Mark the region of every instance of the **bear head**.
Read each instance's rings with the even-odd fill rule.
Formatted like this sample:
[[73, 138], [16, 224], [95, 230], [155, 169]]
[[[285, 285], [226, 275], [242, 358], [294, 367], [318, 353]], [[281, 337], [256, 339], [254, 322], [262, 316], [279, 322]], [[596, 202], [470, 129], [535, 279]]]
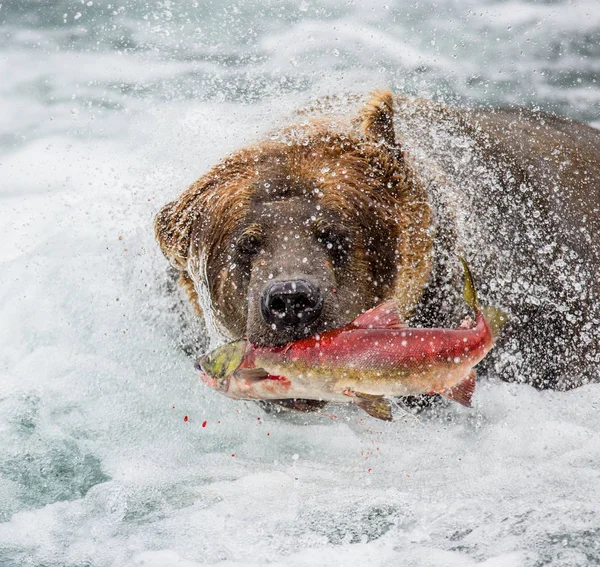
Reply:
[[254, 344], [279, 345], [347, 323], [379, 302], [394, 296], [404, 317], [409, 316], [422, 294], [431, 270], [431, 212], [424, 189], [396, 138], [393, 120], [393, 97], [389, 91], [375, 92], [350, 120], [321, 117], [305, 119], [271, 135], [268, 140], [235, 152], [210, 170], [177, 199], [163, 207], [155, 219], [156, 236], [165, 255], [177, 269], [193, 303], [229, 338], [247, 337]]

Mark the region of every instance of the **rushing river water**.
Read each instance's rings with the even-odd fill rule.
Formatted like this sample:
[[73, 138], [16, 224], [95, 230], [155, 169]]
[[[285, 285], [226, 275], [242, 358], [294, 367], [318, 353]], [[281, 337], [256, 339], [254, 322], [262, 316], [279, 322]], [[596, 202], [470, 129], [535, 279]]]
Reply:
[[257, 137], [308, 96], [385, 87], [459, 104], [517, 104], [548, 109], [600, 126], [600, 5], [598, 1], [440, 0], [436, 2], [299, 0], [259, 1], [7, 0], [0, 5], [0, 557], [0, 567], [187, 567], [210, 564], [466, 566], [579, 566], [600, 564], [600, 384], [565, 393], [539, 392], [525, 386], [481, 380], [472, 411], [453, 405], [391, 424], [378, 422], [349, 409], [287, 419], [263, 413], [255, 404], [228, 400], [200, 385], [184, 348], [201, 330], [181, 324], [186, 312], [166, 286], [166, 264], [153, 240], [152, 215], [227, 152]]

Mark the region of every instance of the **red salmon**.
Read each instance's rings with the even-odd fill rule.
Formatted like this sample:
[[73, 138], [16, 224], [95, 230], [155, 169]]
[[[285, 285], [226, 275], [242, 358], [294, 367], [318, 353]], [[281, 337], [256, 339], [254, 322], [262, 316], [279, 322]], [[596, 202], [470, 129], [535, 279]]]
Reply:
[[230, 397], [238, 399], [308, 399], [353, 403], [371, 415], [380, 419], [392, 420], [390, 398], [426, 394], [440, 394], [469, 407], [475, 386], [474, 366], [481, 361], [494, 345], [496, 333], [507, 317], [495, 308], [480, 309], [470, 271], [463, 259], [465, 274], [464, 298], [475, 313], [474, 321], [467, 317], [458, 328], [409, 328], [400, 318], [392, 299], [364, 313], [349, 325], [279, 347], [260, 347], [241, 340], [226, 344], [201, 358], [197, 366], [205, 383]]

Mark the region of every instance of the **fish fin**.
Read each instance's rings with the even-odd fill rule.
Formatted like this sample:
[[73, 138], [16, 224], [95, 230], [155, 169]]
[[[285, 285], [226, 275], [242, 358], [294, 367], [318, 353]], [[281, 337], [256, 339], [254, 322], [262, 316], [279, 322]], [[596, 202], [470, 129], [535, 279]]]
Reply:
[[465, 259], [461, 257], [458, 258], [462, 264], [464, 272], [464, 283], [463, 296], [468, 306], [475, 312], [479, 311], [478, 298], [471, 271]]
[[[459, 257], [464, 269], [465, 278], [463, 295], [466, 302], [471, 309], [477, 313], [481, 311], [485, 318], [492, 332], [493, 339], [496, 338], [502, 326], [506, 323], [509, 318], [507, 314], [498, 308], [492, 307], [488, 307], [480, 308], [476, 290], [471, 272], [464, 258]], [[465, 325], [464, 321], [461, 327]]]
[[455, 386], [440, 393], [448, 398], [461, 404], [467, 407], [471, 407], [471, 400], [475, 389], [476, 379], [476, 374], [475, 370], [471, 370], [467, 378]]
[[353, 403], [368, 414], [375, 418], [387, 421], [393, 421], [392, 410], [392, 406], [390, 400], [382, 396], [366, 394], [357, 392], [353, 392], [351, 395], [353, 396]]
[[493, 307], [482, 307], [482, 312], [488, 324], [492, 333], [492, 337], [495, 339], [503, 325], [507, 322], [509, 318], [507, 314], [501, 310], [497, 308]]
[[394, 299], [390, 299], [358, 316], [351, 324], [352, 327], [365, 328], [377, 328], [398, 329], [407, 327], [407, 325], [403, 320], [400, 315], [397, 303]]
[[239, 379], [243, 379], [251, 381], [257, 381], [269, 378], [270, 376], [264, 369], [260, 368], [240, 368], [233, 373], [234, 377]]

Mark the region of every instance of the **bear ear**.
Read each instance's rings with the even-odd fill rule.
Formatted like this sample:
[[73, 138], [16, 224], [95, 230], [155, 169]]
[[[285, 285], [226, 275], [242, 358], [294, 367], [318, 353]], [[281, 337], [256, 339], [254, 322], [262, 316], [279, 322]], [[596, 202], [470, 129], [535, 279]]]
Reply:
[[173, 266], [182, 272], [186, 269], [194, 222], [200, 215], [202, 194], [206, 188], [204, 184], [196, 182], [177, 199], [167, 204], [159, 211], [154, 220], [154, 227], [156, 238], [163, 253]]
[[360, 130], [368, 137], [378, 142], [382, 141], [390, 147], [396, 147], [396, 143], [393, 119], [393, 96], [391, 91], [387, 90], [382, 90], [373, 92], [359, 112]]

